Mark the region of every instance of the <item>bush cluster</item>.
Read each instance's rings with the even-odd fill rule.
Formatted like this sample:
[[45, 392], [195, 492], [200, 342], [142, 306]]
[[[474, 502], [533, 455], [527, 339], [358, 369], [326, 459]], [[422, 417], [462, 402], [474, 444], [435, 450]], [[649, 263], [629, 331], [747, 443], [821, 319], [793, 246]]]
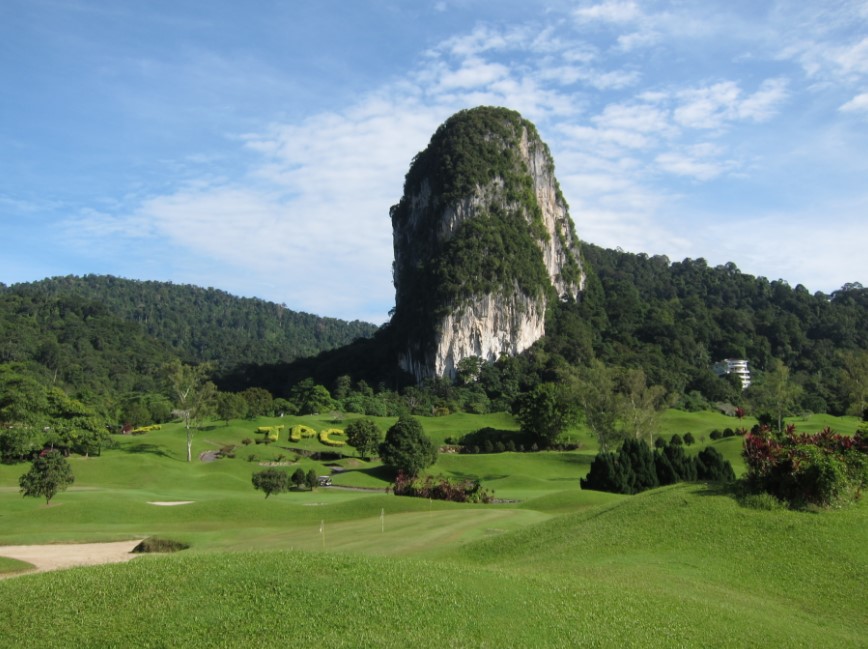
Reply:
[[799, 435], [791, 424], [782, 436], [776, 437], [764, 430], [749, 434], [745, 439], [743, 454], [747, 467], [745, 480], [749, 489], [770, 494], [794, 507], [838, 505], [858, 499], [862, 490], [868, 483], [868, 434], [862, 429], [852, 437], [835, 434], [829, 427], [813, 435]]
[[634, 494], [659, 486], [673, 484], [677, 482], [702, 480], [728, 482], [735, 480], [734, 472], [729, 462], [714, 447], [706, 447], [695, 457], [687, 456], [680, 439], [652, 451], [643, 440], [627, 439], [617, 453], [609, 452], [599, 453], [592, 462], [588, 476], [580, 480], [581, 488], [615, 493]]
[[492, 502], [492, 496], [487, 490], [482, 488], [479, 480], [451, 480], [442, 476], [435, 477], [415, 478], [404, 471], [399, 471], [393, 484], [393, 492], [398, 495], [418, 497], [456, 502], [488, 503]]

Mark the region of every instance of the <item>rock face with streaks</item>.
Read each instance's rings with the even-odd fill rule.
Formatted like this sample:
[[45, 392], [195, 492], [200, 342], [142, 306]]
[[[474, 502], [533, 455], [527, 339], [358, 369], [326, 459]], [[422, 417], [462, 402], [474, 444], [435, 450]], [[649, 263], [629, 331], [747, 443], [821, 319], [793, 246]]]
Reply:
[[399, 364], [419, 381], [429, 377], [453, 377], [460, 361], [473, 356], [489, 361], [524, 351], [545, 333], [546, 306], [553, 300], [577, 297], [585, 282], [574, 227], [556, 179], [551, 154], [532, 124], [513, 111], [501, 108], [482, 107], [458, 112], [437, 129], [427, 148], [416, 156], [405, 178], [404, 195], [391, 210], [394, 251], [393, 277], [396, 290], [396, 304], [391, 323], [399, 348]]

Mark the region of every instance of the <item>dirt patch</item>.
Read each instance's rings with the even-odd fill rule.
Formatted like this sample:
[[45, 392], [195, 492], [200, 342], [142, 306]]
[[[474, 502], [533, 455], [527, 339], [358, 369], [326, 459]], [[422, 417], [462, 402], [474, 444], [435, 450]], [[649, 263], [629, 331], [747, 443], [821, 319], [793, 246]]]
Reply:
[[141, 542], [138, 540], [109, 543], [64, 544], [38, 545], [0, 546], [0, 556], [8, 557], [33, 564], [36, 570], [5, 575], [9, 577], [46, 571], [64, 569], [73, 567], [125, 562], [137, 557], [131, 551]]

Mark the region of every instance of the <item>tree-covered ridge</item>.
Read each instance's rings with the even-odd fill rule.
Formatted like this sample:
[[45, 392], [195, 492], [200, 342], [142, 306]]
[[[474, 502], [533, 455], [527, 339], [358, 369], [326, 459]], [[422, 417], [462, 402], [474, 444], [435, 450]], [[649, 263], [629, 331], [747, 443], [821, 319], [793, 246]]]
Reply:
[[156, 390], [159, 382], [158, 376], [161, 366], [176, 355], [170, 347], [145, 333], [139, 324], [125, 321], [112, 313], [106, 305], [72, 294], [61, 295], [5, 289], [0, 292], [0, 364], [17, 363], [24, 372], [44, 385], [62, 387], [70, 393], [89, 401], [134, 392], [144, 393]]
[[816, 412], [842, 413], [847, 409], [853, 389], [847, 363], [868, 350], [868, 290], [854, 282], [829, 295], [809, 292], [802, 284], [791, 288], [784, 280], [772, 280], [743, 273], [732, 263], [711, 267], [702, 259], [672, 262], [666, 257], [607, 250], [583, 243], [583, 255], [591, 269], [581, 305], [568, 305], [556, 316], [547, 342], [548, 350], [563, 354], [571, 362], [581, 364], [591, 355], [609, 365], [643, 368], [653, 383], [661, 384], [677, 394], [697, 392], [709, 400], [732, 400], [739, 394], [734, 385], [715, 376], [710, 369], [713, 362], [726, 358], [746, 358], [758, 377], [778, 363], [788, 367], [793, 382], [802, 388], [801, 407]]
[[161, 341], [178, 356], [189, 362], [214, 361], [222, 371], [247, 363], [284, 362], [348, 344], [357, 338], [371, 336], [376, 329], [374, 325], [358, 321], [349, 322], [292, 311], [284, 306], [254, 298], [239, 298], [220, 290], [162, 282], [130, 280], [109, 276], [87, 275], [59, 277], [7, 287], [0, 286], [0, 297], [15, 296], [19, 299], [42, 303], [54, 299], [65, 301], [76, 298], [100, 305], [94, 307], [125, 321], [136, 323], [144, 334]]

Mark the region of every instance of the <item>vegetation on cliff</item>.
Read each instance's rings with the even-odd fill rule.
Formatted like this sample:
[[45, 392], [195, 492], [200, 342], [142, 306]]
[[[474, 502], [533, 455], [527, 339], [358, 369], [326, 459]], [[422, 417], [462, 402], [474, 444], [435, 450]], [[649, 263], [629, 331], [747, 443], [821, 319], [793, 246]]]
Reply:
[[[395, 267], [396, 305], [393, 323], [397, 336], [419, 341], [422, 347], [430, 344], [436, 322], [476, 296], [494, 293], [510, 295], [517, 291], [531, 298], [554, 297], [540, 244], [550, 239], [534, 189], [533, 178], [521, 151], [522, 140], [542, 149], [552, 172], [551, 156], [532, 124], [513, 111], [501, 108], [482, 107], [460, 112], [448, 119], [433, 135], [427, 148], [416, 156], [406, 176], [403, 198], [390, 210], [395, 238]], [[447, 226], [443, 223], [451, 209], [456, 212], [462, 201], [475, 202], [470, 217]], [[562, 278], [578, 286], [582, 274], [578, 263], [574, 260], [561, 271]], [[443, 233], [444, 227], [452, 227], [447, 237]]]

